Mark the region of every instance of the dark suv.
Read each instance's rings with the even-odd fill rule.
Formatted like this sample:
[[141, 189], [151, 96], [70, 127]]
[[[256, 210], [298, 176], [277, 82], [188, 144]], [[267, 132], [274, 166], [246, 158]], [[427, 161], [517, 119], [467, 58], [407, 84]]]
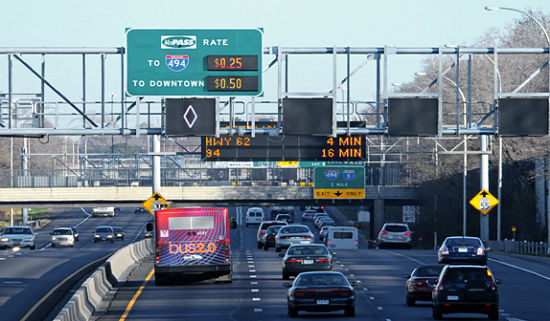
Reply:
[[436, 321], [442, 319], [442, 315], [446, 313], [486, 313], [491, 320], [498, 320], [499, 316], [499, 300], [497, 284], [501, 284], [500, 280], [494, 278], [488, 266], [459, 265], [461, 266], [448, 265], [443, 268], [436, 285], [432, 292], [433, 308], [433, 317]]

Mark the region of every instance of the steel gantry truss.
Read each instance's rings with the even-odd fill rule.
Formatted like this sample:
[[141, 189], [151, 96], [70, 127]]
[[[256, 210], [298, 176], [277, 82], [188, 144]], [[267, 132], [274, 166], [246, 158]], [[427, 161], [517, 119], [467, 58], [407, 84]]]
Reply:
[[[480, 48], [456, 47], [403, 48], [386, 46], [369, 48], [333, 47], [305, 48], [270, 47], [264, 48], [265, 61], [270, 61], [263, 73], [269, 73], [273, 66], [277, 67], [277, 83], [270, 87], [264, 85], [266, 97], [275, 92], [275, 99], [252, 97], [247, 99], [228, 97], [220, 99], [219, 111], [221, 120], [230, 120], [229, 128], [220, 128], [220, 134], [257, 134], [280, 135], [281, 127], [267, 129], [257, 128], [253, 125], [257, 119], [268, 118], [281, 123], [281, 102], [283, 97], [335, 97], [337, 107], [334, 112], [341, 124], [335, 130], [338, 135], [383, 135], [387, 133], [387, 107], [389, 97], [439, 97], [439, 135], [498, 135], [497, 119], [498, 113], [497, 99], [503, 97], [549, 97], [548, 92], [521, 92], [531, 80], [547, 67], [548, 61], [534, 70], [530, 77], [521, 81], [512, 92], [502, 92], [498, 57], [502, 55], [549, 55], [548, 48]], [[161, 97], [126, 97], [125, 92], [125, 48], [0, 48], [0, 55], [7, 55], [7, 92], [0, 97], [0, 136], [89, 135], [162, 135], [164, 131], [164, 109]], [[433, 81], [426, 87], [417, 92], [395, 93], [391, 91], [388, 70], [393, 58], [401, 55], [419, 55], [436, 57], [439, 64], [439, 70]], [[293, 56], [327, 56], [331, 56], [332, 76], [332, 87], [324, 91], [302, 92], [289, 89], [290, 62]], [[461, 88], [466, 87], [461, 83], [460, 64], [465, 62], [470, 66], [474, 56], [485, 56], [490, 58], [494, 69], [493, 100], [473, 102], [470, 94], [465, 95]], [[371, 61], [376, 65], [374, 79], [375, 99], [352, 99], [356, 95], [351, 84], [355, 75]], [[37, 88], [28, 88], [29, 81], [25, 81], [25, 92], [35, 93], [29, 96], [22, 96], [14, 80], [21, 78], [23, 71], [37, 79]], [[58, 79], [60, 66], [73, 70], [81, 70], [77, 78], [72, 72], [70, 79], [56, 80], [48, 78], [51, 73]], [[444, 86], [451, 86], [456, 92], [456, 101], [444, 101], [443, 96]], [[251, 126], [244, 128], [233, 128], [234, 120], [243, 118], [250, 122]], [[33, 119], [23, 125], [20, 111], [26, 107], [27, 120]], [[472, 79], [468, 68], [466, 88], [472, 87]], [[118, 56], [118, 63], [106, 62], [108, 56]], [[456, 79], [451, 79], [446, 74], [455, 69]], [[352, 57], [359, 57], [359, 63], [352, 68]], [[90, 65], [99, 66], [99, 71], [91, 70]], [[115, 92], [119, 93], [120, 99], [114, 101]], [[345, 73], [338, 73], [343, 63]], [[356, 120], [362, 121], [360, 126], [353, 125]], [[479, 105], [475, 112], [471, 109], [473, 105]], [[447, 64], [445, 57], [455, 61]], [[15, 63], [20, 67], [16, 76]], [[90, 87], [99, 87], [90, 93]], [[113, 85], [120, 80], [120, 86]], [[52, 67], [46, 63], [51, 60]]]

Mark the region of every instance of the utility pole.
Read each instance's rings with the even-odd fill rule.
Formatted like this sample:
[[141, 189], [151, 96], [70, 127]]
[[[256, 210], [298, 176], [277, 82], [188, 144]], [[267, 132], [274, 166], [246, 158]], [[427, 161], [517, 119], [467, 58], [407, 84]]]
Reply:
[[[489, 191], [489, 166], [488, 143], [489, 139], [488, 135], [481, 135], [480, 138], [481, 151], [480, 164], [480, 185], [481, 190], [485, 190]], [[485, 215], [480, 212], [480, 238], [485, 242], [489, 240], [489, 219], [488, 215]]]

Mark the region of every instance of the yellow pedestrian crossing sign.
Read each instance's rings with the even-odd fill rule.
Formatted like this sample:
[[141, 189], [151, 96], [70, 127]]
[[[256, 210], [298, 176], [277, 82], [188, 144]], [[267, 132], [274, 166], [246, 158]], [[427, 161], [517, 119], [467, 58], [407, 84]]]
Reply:
[[153, 216], [155, 211], [159, 209], [168, 208], [168, 202], [160, 193], [156, 192], [155, 193], [141, 204], [146, 209], [147, 209]]
[[471, 199], [469, 203], [475, 208], [481, 212], [485, 215], [495, 206], [499, 203], [499, 200], [486, 190], [482, 189], [478, 194]]

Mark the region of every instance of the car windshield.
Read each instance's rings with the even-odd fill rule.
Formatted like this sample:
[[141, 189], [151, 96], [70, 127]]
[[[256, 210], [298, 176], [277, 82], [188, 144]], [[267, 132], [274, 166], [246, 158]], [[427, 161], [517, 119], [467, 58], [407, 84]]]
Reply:
[[349, 286], [344, 276], [337, 274], [309, 274], [300, 276], [297, 282], [297, 286]]
[[489, 279], [488, 274], [486, 269], [474, 268], [476, 269], [470, 268], [454, 268], [452, 269], [448, 269], [445, 275], [444, 282], [465, 283], [473, 281], [488, 281]]
[[324, 255], [328, 254], [328, 250], [324, 247], [322, 246], [294, 246], [288, 250], [288, 254], [291, 255]]
[[113, 231], [116, 232], [122, 232], [122, 228], [118, 227], [113, 227]]
[[8, 227], [4, 230], [3, 234], [32, 234], [32, 230], [30, 228], [24, 227]]
[[420, 277], [431, 277], [438, 276], [442, 270], [443, 266], [427, 266], [423, 267], [420, 267], [416, 269], [413, 275], [413, 276]]
[[72, 233], [73, 232], [69, 229], [54, 229], [52, 233], [52, 235], [71, 235]]
[[112, 229], [107, 227], [99, 227], [101, 228], [97, 228], [96, 232], [101, 233], [112, 233]]
[[280, 233], [284, 234], [297, 233], [308, 233], [310, 232], [308, 228], [307, 227], [297, 226], [292, 226], [280, 230]]
[[446, 244], [448, 246], [471, 246], [475, 247], [481, 245], [479, 240], [478, 239], [470, 238], [451, 238], [447, 239]]
[[405, 226], [401, 225], [388, 225], [385, 227], [385, 231], [390, 232], [405, 232], [409, 229]]

